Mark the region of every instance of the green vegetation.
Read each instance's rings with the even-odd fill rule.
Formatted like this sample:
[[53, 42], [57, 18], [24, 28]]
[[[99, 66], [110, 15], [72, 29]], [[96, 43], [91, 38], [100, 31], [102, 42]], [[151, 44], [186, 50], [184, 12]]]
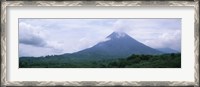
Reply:
[[67, 58], [63, 56], [55, 56], [37, 57], [23, 57], [19, 58], [19, 68], [181, 68], [181, 54], [179, 53], [171, 53], [171, 54], [153, 55], [136, 55], [134, 54], [126, 58], [120, 58], [110, 59], [112, 58], [102, 59], [96, 60], [96, 58], [92, 59], [93, 58], [88, 59], [84, 58]]

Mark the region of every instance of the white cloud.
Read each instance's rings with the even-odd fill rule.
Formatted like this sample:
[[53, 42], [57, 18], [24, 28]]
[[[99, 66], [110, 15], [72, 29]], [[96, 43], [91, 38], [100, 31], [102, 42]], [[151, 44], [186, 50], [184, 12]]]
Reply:
[[169, 48], [180, 51], [181, 45], [181, 19], [121, 19], [117, 21], [114, 24], [113, 30], [119, 32], [125, 32], [129, 34], [130, 36], [139, 41], [151, 47], [156, 48]]
[[19, 33], [19, 42], [24, 44], [37, 46], [42, 47], [46, 45], [47, 44], [45, 40], [43, 39], [43, 35], [41, 31], [38, 31], [38, 27], [34, 27], [28, 24], [21, 22], [23, 23], [19, 23], [20, 28]]
[[91, 47], [100, 42], [110, 40], [105, 38], [106, 37], [114, 31], [120, 32], [124, 32], [126, 33], [137, 40], [147, 45], [155, 48], [162, 47], [168, 47], [176, 50], [180, 50], [181, 30], [181, 19], [19, 19], [19, 30], [20, 52], [20, 56], [40, 56], [56, 54], [70, 53], [82, 50]]
[[180, 34], [181, 36], [180, 32], [181, 34], [180, 30], [175, 30], [173, 31], [164, 32], [162, 33], [157, 35], [157, 38], [154, 39], [144, 40], [144, 44], [148, 45], [154, 48], [167, 48], [167, 47], [175, 50], [180, 51], [181, 42], [181, 38]]

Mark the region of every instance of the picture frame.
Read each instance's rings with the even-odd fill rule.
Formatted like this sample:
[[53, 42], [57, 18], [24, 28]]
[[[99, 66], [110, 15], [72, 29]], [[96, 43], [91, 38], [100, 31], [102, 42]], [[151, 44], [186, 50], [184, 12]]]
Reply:
[[[1, 4], [1, 85], [2, 87], [11, 86], [190, 86], [199, 87], [199, 0], [194, 0], [196, 1], [2, 1]], [[194, 32], [195, 34], [194, 39], [195, 37], [194, 45], [195, 49], [194, 52], [195, 56], [194, 77], [194, 82], [180, 81], [51, 81], [7, 81], [7, 73], [8, 75], [7, 68], [7, 58], [8, 54], [7, 47], [7, 40], [9, 39], [6, 35], [8, 31], [7, 30], [7, 22], [8, 24], [7, 17], [7, 8], [14, 6], [12, 7], [25, 6], [45, 6], [49, 7], [60, 6], [67, 6], [71, 7], [76, 6], [84, 6], [88, 7], [95, 6], [134, 6], [138, 7], [143, 6], [169, 6], [174, 7], [178, 6], [181, 7], [194, 6], [194, 12], [195, 10], [194, 17]]]

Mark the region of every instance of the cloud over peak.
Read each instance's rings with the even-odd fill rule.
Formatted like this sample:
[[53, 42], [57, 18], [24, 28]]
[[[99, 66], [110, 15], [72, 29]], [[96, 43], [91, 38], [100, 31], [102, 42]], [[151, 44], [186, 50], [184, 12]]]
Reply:
[[[126, 33], [135, 39], [151, 47], [157, 48], [158, 47], [165, 47], [172, 48], [176, 50], [181, 50], [181, 19], [176, 19], [19, 19], [19, 46], [20, 56], [43, 56], [51, 54], [56, 54], [71, 53], [85, 49], [91, 47], [100, 42], [106, 41], [111, 39], [105, 38], [114, 31], [120, 33], [124, 32]], [[123, 36], [123, 34], [119, 34], [119, 36]], [[29, 52], [33, 52], [32, 54]]]

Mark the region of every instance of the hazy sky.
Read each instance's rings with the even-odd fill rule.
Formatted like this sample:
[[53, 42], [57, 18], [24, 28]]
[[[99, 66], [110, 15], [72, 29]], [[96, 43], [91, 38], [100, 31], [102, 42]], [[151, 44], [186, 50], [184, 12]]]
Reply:
[[115, 31], [122, 32], [126, 33], [135, 39], [153, 48], [165, 48], [167, 47], [175, 50], [180, 51], [181, 47], [181, 19], [19, 19], [19, 56], [41, 56], [59, 54], [76, 52], [93, 46], [99, 42], [104, 41], [106, 37], [110, 34]]

